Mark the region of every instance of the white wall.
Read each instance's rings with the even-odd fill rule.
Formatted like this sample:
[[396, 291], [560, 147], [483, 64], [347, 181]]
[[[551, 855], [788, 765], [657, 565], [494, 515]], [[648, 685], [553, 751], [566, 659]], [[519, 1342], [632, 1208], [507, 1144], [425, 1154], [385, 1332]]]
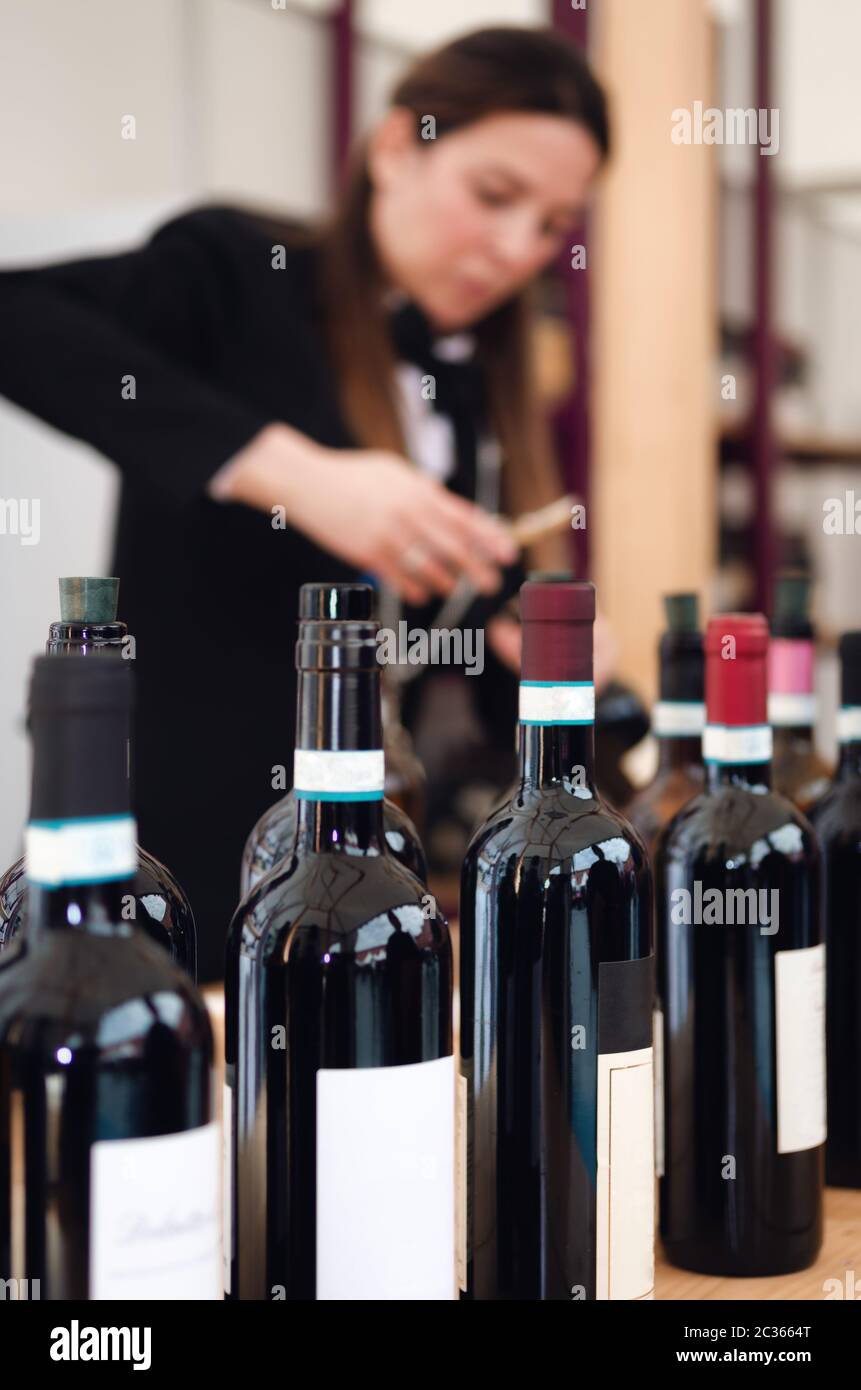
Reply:
[[861, 144], [858, 108], [859, 94], [858, 60], [861, 53], [861, 4], [856, 0], [780, 0], [774, 7], [777, 21], [775, 62], [777, 99], [781, 107], [781, 141], [782, 179], [788, 184], [819, 184], [831, 181], [861, 185]]
[[[39, 0], [2, 0], [0, 43], [0, 265], [34, 263], [134, 245], [174, 212], [201, 199], [223, 198], [279, 206], [302, 215], [318, 211], [325, 202], [328, 164], [327, 31], [313, 15], [275, 10], [264, 0]], [[110, 465], [90, 450], [57, 434], [0, 399], [0, 498], [39, 498], [41, 519], [40, 544], [25, 547], [17, 536], [0, 535], [0, 605], [4, 628], [4, 668], [0, 691], [0, 871], [17, 854], [26, 807], [28, 754], [21, 721], [29, 666], [57, 612], [58, 575], [107, 571], [117, 482]], [[135, 115], [136, 140], [121, 139], [121, 117]]]
[[331, 146], [329, 95], [329, 31], [318, 17], [290, 10], [275, 11], [260, 0], [196, 0], [200, 110], [196, 166], [208, 196], [239, 198], [251, 204], [278, 206], [301, 217], [319, 213], [329, 195], [329, 154]]
[[[187, 56], [185, 25], [187, 6], [174, 0], [146, 0], [146, 4], [131, 4], [126, 0], [88, 0], [84, 6], [61, 0], [3, 0], [0, 28], [0, 154], [0, 209], [3, 213], [44, 211], [53, 215], [68, 208], [84, 208], [106, 200], [145, 199], [183, 190], [187, 175], [183, 158], [183, 69]], [[130, 113], [136, 117], [137, 137], [134, 141], [121, 139], [121, 119]]]
[[445, 41], [452, 36], [492, 24], [515, 24], [530, 25], [547, 23], [550, 11], [549, 0], [435, 0], [431, 3], [424, 3], [420, 0], [360, 0], [357, 9], [357, 26], [363, 35], [397, 45], [409, 50], [419, 50]]

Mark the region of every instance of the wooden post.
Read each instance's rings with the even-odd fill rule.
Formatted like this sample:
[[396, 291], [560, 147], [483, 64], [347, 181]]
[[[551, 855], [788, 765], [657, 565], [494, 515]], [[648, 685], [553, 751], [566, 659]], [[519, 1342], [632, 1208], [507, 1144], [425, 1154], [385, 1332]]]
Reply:
[[351, 149], [353, 130], [354, 64], [354, 0], [338, 0], [338, 4], [331, 17], [332, 39], [331, 95], [332, 129], [333, 188], [339, 191]]
[[667, 591], [698, 590], [709, 612], [717, 530], [716, 439], [719, 388], [715, 372], [717, 321], [714, 252], [717, 168], [713, 146], [673, 143], [674, 110], [712, 103], [712, 35], [707, 0], [654, 0], [648, 4], [603, 0], [596, 15], [594, 56], [597, 72], [608, 88], [611, 104], [613, 154], [601, 193], [593, 240], [592, 310], [594, 387], [591, 510], [593, 574], [598, 590], [599, 612], [609, 620], [619, 646], [619, 673], [647, 697], [656, 692], [656, 642], [662, 625], [661, 597]]
[[[753, 446], [754, 483], [756, 504], [754, 527], [756, 603], [758, 609], [770, 614], [775, 547], [772, 526], [772, 487], [775, 470], [776, 450], [772, 414], [772, 400], [776, 376], [776, 348], [772, 324], [772, 296], [771, 283], [773, 244], [772, 225], [773, 199], [771, 158], [758, 156], [756, 160], [754, 253], [754, 289], [755, 307], [753, 345], [754, 391]], [[771, 108], [771, 0], [756, 0], [756, 104], [759, 111]]]
[[[584, 246], [587, 262], [583, 269], [571, 269], [569, 251], [563, 254], [561, 271], [564, 288], [566, 311], [575, 365], [575, 379], [571, 391], [558, 412], [556, 423], [557, 446], [565, 484], [590, 511], [590, 396], [591, 392], [589, 274], [591, 246], [588, 216], [572, 235], [571, 244]], [[570, 0], [553, 0], [552, 16], [555, 26], [581, 47], [589, 57], [590, 48], [590, 15], [588, 9], [572, 7]], [[575, 548], [575, 572], [583, 578], [591, 572], [590, 546], [591, 532], [587, 524], [586, 530], [571, 533]]]

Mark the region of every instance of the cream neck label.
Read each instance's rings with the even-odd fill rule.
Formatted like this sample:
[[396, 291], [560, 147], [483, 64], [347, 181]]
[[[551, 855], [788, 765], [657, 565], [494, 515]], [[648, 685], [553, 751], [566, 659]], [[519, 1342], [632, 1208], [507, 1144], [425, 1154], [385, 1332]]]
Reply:
[[837, 720], [837, 735], [839, 743], [847, 743], [861, 741], [861, 706], [844, 706], [838, 711]]
[[768, 697], [768, 711], [769, 723], [775, 727], [807, 727], [815, 724], [817, 713], [817, 701], [815, 695], [811, 693], [785, 692], [772, 691]]
[[652, 732], [657, 737], [697, 737], [702, 735], [705, 723], [705, 706], [703, 702], [669, 701], [659, 701], [654, 705], [652, 717]]
[[530, 725], [589, 725], [594, 723], [595, 713], [595, 690], [593, 682], [555, 682], [522, 680], [519, 687], [519, 723]]
[[132, 816], [124, 815], [31, 821], [25, 829], [26, 874], [29, 881], [42, 887], [53, 888], [128, 879], [137, 872], [136, 824]]
[[773, 746], [772, 731], [770, 725], [730, 726], [708, 723], [703, 732], [703, 756], [705, 761], [723, 764], [738, 764], [767, 763], [771, 761]]
[[339, 801], [367, 801], [383, 799], [385, 767], [383, 750], [319, 750], [296, 749], [294, 753], [294, 793], [300, 799]]

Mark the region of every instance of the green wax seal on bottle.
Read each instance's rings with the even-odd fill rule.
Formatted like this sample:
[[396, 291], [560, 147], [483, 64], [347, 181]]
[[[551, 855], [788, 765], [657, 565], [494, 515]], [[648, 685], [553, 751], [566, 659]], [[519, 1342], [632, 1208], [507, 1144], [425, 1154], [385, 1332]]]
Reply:
[[699, 631], [698, 595], [694, 593], [677, 593], [665, 595], [663, 601], [666, 620], [669, 631], [677, 633], [687, 632], [694, 633]]
[[64, 577], [59, 579], [60, 605], [60, 620], [66, 622], [88, 622], [96, 624], [108, 624], [116, 621], [118, 604], [119, 579], [112, 577]]

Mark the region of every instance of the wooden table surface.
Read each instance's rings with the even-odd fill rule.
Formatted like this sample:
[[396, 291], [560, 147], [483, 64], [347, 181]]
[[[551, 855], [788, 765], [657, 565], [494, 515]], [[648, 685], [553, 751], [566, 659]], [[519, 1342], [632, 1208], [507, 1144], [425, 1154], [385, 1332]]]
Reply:
[[739, 1300], [746, 1301], [795, 1300], [823, 1300], [830, 1293], [832, 1297], [839, 1297], [829, 1279], [838, 1281], [844, 1296], [861, 1296], [861, 1191], [828, 1188], [825, 1197], [825, 1228], [822, 1250], [816, 1263], [805, 1271], [780, 1277], [737, 1279], [698, 1275], [670, 1266], [657, 1249], [655, 1298], [662, 1300]]

